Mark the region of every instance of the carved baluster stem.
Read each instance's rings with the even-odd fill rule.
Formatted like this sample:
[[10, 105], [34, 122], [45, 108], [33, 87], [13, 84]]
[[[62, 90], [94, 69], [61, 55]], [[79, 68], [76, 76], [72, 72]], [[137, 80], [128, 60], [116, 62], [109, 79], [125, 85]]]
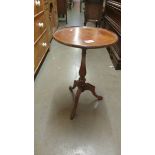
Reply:
[[82, 51], [82, 55], [81, 64], [79, 72], [80, 78], [79, 76], [79, 81], [81, 86], [82, 92], [84, 88], [83, 89], [86, 79], [85, 80], [86, 72], [86, 49], [83, 48]]

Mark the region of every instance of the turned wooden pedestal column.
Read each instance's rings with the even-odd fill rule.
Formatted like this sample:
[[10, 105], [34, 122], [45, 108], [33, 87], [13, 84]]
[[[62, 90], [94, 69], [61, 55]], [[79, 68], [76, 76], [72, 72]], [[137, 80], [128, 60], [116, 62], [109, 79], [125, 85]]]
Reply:
[[78, 87], [75, 97], [74, 105], [71, 115], [71, 117], [69, 118], [73, 119], [76, 113], [76, 109], [78, 104], [78, 102], [80, 95], [83, 91], [87, 90], [91, 91], [91, 92], [98, 100], [102, 100], [103, 98], [102, 96], [98, 96], [95, 91], [95, 86], [92, 85], [88, 83], [85, 83], [86, 79], [85, 80], [86, 72], [86, 50], [84, 47], [82, 50], [81, 67], [80, 65], [79, 75], [79, 77], [80, 75], [79, 80], [75, 80], [72, 88], [70, 85], [69, 89], [72, 91], [74, 88]]
[[86, 83], [86, 78], [85, 80], [86, 72], [86, 50], [88, 49], [105, 47], [111, 45], [115, 43], [118, 39], [117, 35], [112, 32], [105, 29], [100, 28], [84, 27], [68, 27], [61, 29], [54, 33], [53, 38], [57, 41], [68, 46], [76, 47], [77, 48], [81, 48], [82, 50], [81, 64], [79, 72], [79, 79], [74, 81], [72, 88], [71, 85], [69, 88], [72, 93], [73, 91], [73, 89], [77, 87], [77, 90], [74, 99], [74, 104], [70, 119], [71, 118], [72, 120], [75, 116], [78, 103], [80, 96], [80, 94], [86, 90], [89, 90], [98, 100], [102, 100], [103, 98], [102, 96], [98, 96], [95, 91], [95, 86], [91, 85], [90, 83]]

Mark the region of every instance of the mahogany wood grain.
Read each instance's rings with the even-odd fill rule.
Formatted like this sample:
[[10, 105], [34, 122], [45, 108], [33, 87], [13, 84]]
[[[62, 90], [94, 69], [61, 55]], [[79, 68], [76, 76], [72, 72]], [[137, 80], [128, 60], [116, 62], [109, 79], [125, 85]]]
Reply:
[[73, 93], [73, 89], [77, 87], [78, 88], [75, 96], [73, 109], [71, 115], [70, 119], [72, 120], [75, 116], [78, 103], [81, 93], [87, 90], [91, 91], [91, 92], [98, 100], [102, 100], [103, 98], [102, 96], [98, 96], [95, 91], [95, 86], [91, 85], [90, 83], [86, 83], [86, 77], [85, 79], [86, 73], [86, 49], [91, 48], [99, 48], [111, 45], [117, 42], [118, 38], [116, 34], [112, 32], [105, 29], [88, 27], [69, 27], [56, 31], [54, 34], [54, 39], [59, 42], [68, 46], [72, 46], [75, 47], [82, 48], [81, 64], [79, 72], [79, 78], [78, 80], [74, 80], [74, 83], [72, 87], [70, 86], [69, 88], [72, 93]]
[[118, 38], [116, 34], [112, 32], [102, 28], [84, 27], [68, 27], [61, 29], [55, 32], [53, 36], [55, 40], [59, 42], [68, 46], [70, 46], [80, 48], [99, 48], [108, 46], [113, 44], [117, 42]]

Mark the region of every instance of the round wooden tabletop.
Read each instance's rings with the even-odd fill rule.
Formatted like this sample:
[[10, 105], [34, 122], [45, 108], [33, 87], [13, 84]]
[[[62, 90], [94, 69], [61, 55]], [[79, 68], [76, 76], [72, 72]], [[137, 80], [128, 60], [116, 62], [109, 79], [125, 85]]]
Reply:
[[82, 26], [84, 27], [66, 27], [56, 31], [53, 36], [55, 40], [59, 42], [68, 46], [76, 47], [81, 48], [99, 48], [108, 46], [113, 44], [117, 42], [118, 38], [116, 34], [108, 30], [101, 28], [86, 27]]

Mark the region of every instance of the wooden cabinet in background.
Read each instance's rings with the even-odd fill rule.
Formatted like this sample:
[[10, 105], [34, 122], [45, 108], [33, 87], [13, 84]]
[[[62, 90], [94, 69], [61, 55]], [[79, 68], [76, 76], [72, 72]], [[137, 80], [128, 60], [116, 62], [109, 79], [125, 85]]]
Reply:
[[116, 33], [117, 34], [119, 39], [118, 42], [114, 45], [107, 48], [108, 51], [111, 59], [116, 70], [117, 69], [121, 69], [121, 0], [106, 0], [105, 4], [104, 21], [103, 27], [104, 27]]
[[[34, 76], [36, 76], [46, 56], [50, 46], [50, 40], [51, 42], [53, 32], [55, 32], [57, 28], [58, 24], [57, 11], [57, 5], [56, 0], [34, 0]], [[50, 9], [51, 3], [52, 5], [52, 12]], [[51, 18], [52, 15], [52, 20]]]
[[48, 28], [49, 32], [48, 30], [50, 39], [51, 41], [53, 33], [57, 30], [58, 24], [58, 20], [57, 5], [57, 0], [48, 0], [48, 7], [49, 5], [48, 10], [48, 15], [49, 13], [48, 20], [49, 18], [48, 23], [49, 21], [48, 26]]
[[67, 0], [57, 0], [57, 7], [58, 13], [58, 17], [62, 17], [60, 16], [65, 17], [66, 23], [67, 25]]

